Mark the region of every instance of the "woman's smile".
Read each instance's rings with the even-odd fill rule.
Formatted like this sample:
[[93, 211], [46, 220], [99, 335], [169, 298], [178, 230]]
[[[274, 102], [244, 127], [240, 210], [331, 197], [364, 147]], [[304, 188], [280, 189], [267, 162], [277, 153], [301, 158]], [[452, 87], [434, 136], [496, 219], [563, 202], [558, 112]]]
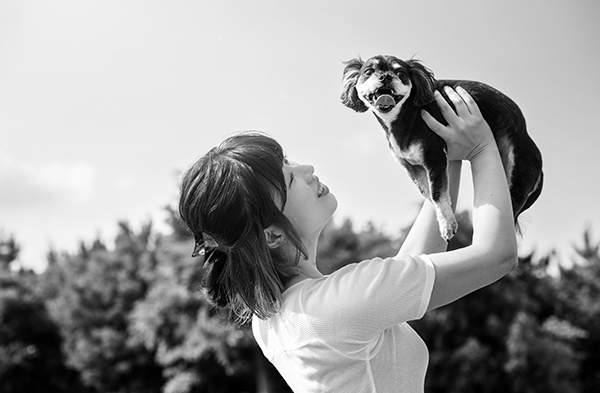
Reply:
[[319, 197], [319, 198], [325, 195], [329, 194], [329, 190], [327, 186], [321, 183], [317, 177], [318, 185], [318, 190], [317, 197]]
[[282, 168], [288, 185], [287, 200], [283, 212], [294, 225], [299, 232], [306, 234], [319, 232], [322, 228], [331, 218], [337, 207], [337, 201], [327, 186], [323, 184], [320, 180], [314, 173], [314, 167], [310, 165], [300, 164], [286, 160]]

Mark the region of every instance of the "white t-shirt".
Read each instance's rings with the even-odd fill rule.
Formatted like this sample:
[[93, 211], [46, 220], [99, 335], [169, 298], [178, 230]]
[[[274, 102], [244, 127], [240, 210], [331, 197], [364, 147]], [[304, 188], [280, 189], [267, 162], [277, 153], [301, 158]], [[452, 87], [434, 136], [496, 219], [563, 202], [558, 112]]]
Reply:
[[435, 278], [435, 269], [428, 256], [417, 257], [407, 256], [385, 259], [377, 258], [346, 266], [323, 278], [303, 280], [284, 291], [281, 311], [266, 321], [253, 317], [252, 326], [254, 336], [266, 357], [272, 362], [292, 389], [300, 393], [325, 392], [331, 393], [374, 392], [380, 393], [423, 392], [425, 374], [429, 358], [427, 347], [418, 335], [406, 322], [422, 318], [428, 306]]

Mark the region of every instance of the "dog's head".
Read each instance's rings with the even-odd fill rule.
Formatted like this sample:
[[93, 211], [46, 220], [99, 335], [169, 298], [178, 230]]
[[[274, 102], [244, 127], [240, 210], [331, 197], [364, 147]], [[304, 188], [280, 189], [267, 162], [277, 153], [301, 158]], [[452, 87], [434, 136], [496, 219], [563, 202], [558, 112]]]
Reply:
[[415, 106], [421, 106], [433, 101], [435, 80], [432, 72], [417, 60], [404, 61], [392, 56], [378, 55], [363, 62], [360, 58], [347, 61], [343, 76], [343, 88], [341, 96], [342, 103], [348, 107], [358, 112], [364, 112], [371, 108], [376, 115], [382, 117], [397, 116], [402, 106], [408, 102]]

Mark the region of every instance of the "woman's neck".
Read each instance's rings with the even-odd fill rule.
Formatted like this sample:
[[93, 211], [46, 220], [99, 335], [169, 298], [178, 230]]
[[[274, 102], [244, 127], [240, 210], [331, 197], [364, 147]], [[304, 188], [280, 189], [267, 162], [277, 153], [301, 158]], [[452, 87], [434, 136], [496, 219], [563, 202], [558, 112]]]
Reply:
[[308, 261], [301, 261], [298, 266], [298, 274], [290, 278], [285, 285], [285, 289], [287, 289], [293, 285], [308, 279], [317, 279], [323, 276], [314, 265], [308, 263]]
[[288, 281], [285, 285], [286, 289], [295, 284], [299, 282], [303, 281], [307, 279], [314, 279], [322, 277], [323, 275], [318, 269], [316, 264], [317, 244], [316, 240], [312, 241], [305, 240], [304, 243], [307, 253], [307, 259], [301, 258], [298, 264], [297, 269], [298, 273], [292, 277]]

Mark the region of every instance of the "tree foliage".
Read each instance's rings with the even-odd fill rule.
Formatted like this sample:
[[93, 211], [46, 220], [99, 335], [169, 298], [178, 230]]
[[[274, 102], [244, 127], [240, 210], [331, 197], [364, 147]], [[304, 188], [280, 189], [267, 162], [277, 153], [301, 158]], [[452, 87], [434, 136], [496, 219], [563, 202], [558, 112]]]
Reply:
[[17, 258], [20, 251], [20, 246], [15, 239], [14, 235], [7, 235], [0, 231], [0, 272], [6, 272], [10, 270], [12, 264]]
[[[201, 259], [189, 257], [194, 243], [174, 208], [169, 206], [167, 222], [172, 229], [170, 233], [157, 233], [149, 223], [134, 231], [126, 222], [119, 223], [119, 232], [110, 246], [98, 240], [80, 246], [74, 254], [51, 250], [48, 254], [48, 268], [40, 275], [14, 267], [20, 246], [13, 236], [0, 235], [0, 384], [3, 392], [41, 391], [48, 392], [161, 392], [168, 393], [259, 392], [290, 392], [289, 388], [260, 352], [248, 327], [231, 325], [211, 307], [198, 285], [204, 274]], [[499, 281], [411, 323], [427, 343], [431, 352], [425, 390], [432, 393], [475, 392], [595, 392], [600, 383], [600, 245], [589, 228], [574, 249], [575, 255], [570, 267], [553, 252], [540, 256], [533, 253], [521, 257], [518, 269]], [[349, 219], [337, 225], [331, 222], [323, 231], [318, 248], [318, 266], [326, 275], [345, 265], [376, 256], [385, 257], [395, 254], [408, 229], [393, 237], [371, 225], [357, 230]], [[467, 213], [458, 214], [460, 230], [451, 243], [450, 249], [463, 247], [471, 242], [472, 230]], [[550, 266], [560, 266], [558, 273], [551, 274]]]
[[162, 384], [160, 368], [154, 362], [153, 354], [140, 345], [131, 342], [127, 331], [129, 316], [136, 302], [145, 297], [152, 267], [155, 262], [151, 244], [151, 226], [147, 225], [136, 235], [126, 223], [120, 223], [114, 250], [110, 250], [98, 239], [90, 247], [82, 243], [78, 252], [72, 255], [64, 254], [48, 268], [44, 275], [47, 281], [43, 289], [51, 316], [59, 324], [63, 339], [63, 349], [69, 366], [79, 371], [82, 383], [98, 392], [144, 392], [161, 391], [156, 387]]
[[165, 239], [157, 249], [156, 275], [145, 298], [137, 303], [130, 316], [129, 332], [133, 341], [142, 345], [155, 354], [155, 360], [162, 369], [165, 382], [163, 392], [168, 393], [205, 392], [244, 392], [244, 387], [255, 383], [252, 364], [255, 345], [249, 329], [241, 329], [229, 324], [215, 313], [198, 287], [198, 281], [202, 276], [202, 261], [189, 257], [193, 246], [190, 241], [177, 242], [175, 238], [181, 238], [175, 231], [171, 238]]
[[[50, 393], [72, 391], [84, 391], [77, 378], [77, 373], [67, 367], [61, 349], [62, 340], [57, 323], [50, 318], [43, 298], [39, 297], [30, 287], [36, 283], [36, 278], [33, 273], [25, 271], [11, 272], [3, 269], [0, 273], [0, 384], [3, 393], [37, 392], [41, 391]], [[8, 264], [18, 257], [18, 250], [12, 254], [13, 247], [10, 258], [3, 260]], [[13, 237], [11, 243], [15, 245]]]

